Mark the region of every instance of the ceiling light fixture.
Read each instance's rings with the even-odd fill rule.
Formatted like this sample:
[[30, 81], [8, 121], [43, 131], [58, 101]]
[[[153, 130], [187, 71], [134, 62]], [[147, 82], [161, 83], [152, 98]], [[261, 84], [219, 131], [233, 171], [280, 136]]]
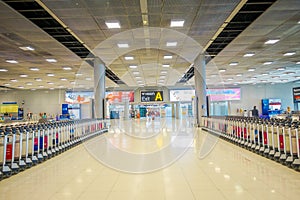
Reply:
[[274, 44], [278, 42], [279, 41], [281, 40], [278, 39], [271, 39], [267, 41], [266, 40], [265, 44]]
[[233, 78], [229, 78], [226, 80], [231, 81], [233, 80]]
[[129, 44], [125, 43], [119, 43], [116, 45], [120, 48], [129, 48]]
[[18, 86], [18, 88], [23, 89], [25, 87], [23, 86]]
[[34, 84], [31, 82], [28, 82], [25, 84], [29, 86], [32, 85]]
[[67, 79], [65, 78], [60, 78], [61, 81], [67, 81]]
[[58, 61], [56, 59], [48, 58], [50, 59], [46, 59], [46, 61], [52, 63], [56, 63]]
[[241, 74], [236, 74], [236, 76], [241, 77], [243, 75]]
[[227, 70], [225, 69], [219, 69], [219, 72], [225, 72]]
[[91, 81], [93, 79], [90, 77], [88, 77], [84, 80]]
[[183, 27], [184, 26], [184, 22], [186, 21], [183, 20], [171, 20], [170, 27]]
[[15, 64], [19, 62], [15, 60], [6, 60], [7, 63]]
[[81, 76], [84, 75], [80, 73], [76, 73], [75, 76]]
[[70, 67], [63, 67], [63, 70], [72, 70], [72, 68]]
[[167, 59], [172, 59], [173, 58], [172, 55], [166, 55], [162, 58]]
[[35, 81], [41, 82], [43, 80], [40, 78], [35, 78]]
[[263, 65], [269, 65], [273, 63], [272, 61], [266, 61], [268, 62], [264, 62]]
[[47, 84], [51, 85], [55, 84], [52, 82], [47, 82]]
[[48, 73], [47, 76], [50, 77], [54, 77], [55, 75], [51, 73]]
[[12, 82], [18, 82], [18, 80], [14, 79], [9, 80]]
[[167, 42], [166, 45], [168, 47], [173, 47], [177, 46], [177, 42]]
[[6, 83], [4, 83], [4, 86], [10, 86], [12, 84]]
[[121, 28], [120, 23], [118, 20], [114, 20], [110, 21], [106, 21], [105, 23], [108, 28], [111, 29]]
[[135, 75], [138, 75], [139, 73], [139, 71], [138, 71], [131, 72]]
[[31, 67], [30, 70], [33, 71], [39, 71], [39, 68], [33, 67]]
[[163, 64], [162, 67], [163, 67], [167, 68], [171, 66], [168, 64]]
[[300, 61], [299, 61], [297, 62], [296, 63], [296, 64], [300, 64]]
[[132, 56], [125, 56], [124, 59], [127, 60], [134, 60], [134, 57]]
[[21, 49], [25, 51], [32, 51], [36, 50], [32, 47], [28, 46], [23, 46], [25, 47], [18, 47]]
[[260, 75], [264, 76], [268, 75], [268, 73], [263, 73]]
[[1, 67], [0, 72], [7, 72], [9, 70], [5, 69], [2, 69]]
[[44, 88], [44, 86], [43, 85], [39, 85], [40, 88]]
[[130, 65], [129, 68], [134, 69], [138, 68], [137, 67], [137, 65]]
[[291, 56], [296, 54], [296, 52], [288, 52], [283, 55], [285, 56]]
[[167, 71], [161, 71], [161, 74], [167, 74]]
[[284, 71], [286, 69], [283, 67], [281, 67], [276, 69], [279, 71]]
[[249, 68], [248, 71], [251, 72], [255, 71], [255, 68]]
[[244, 57], [251, 57], [255, 55], [255, 53], [247, 53], [242, 56]]
[[21, 78], [25, 78], [29, 76], [26, 74], [21, 74], [19, 75]]
[[233, 66], [234, 66], [238, 65], [238, 62], [232, 62], [228, 65]]

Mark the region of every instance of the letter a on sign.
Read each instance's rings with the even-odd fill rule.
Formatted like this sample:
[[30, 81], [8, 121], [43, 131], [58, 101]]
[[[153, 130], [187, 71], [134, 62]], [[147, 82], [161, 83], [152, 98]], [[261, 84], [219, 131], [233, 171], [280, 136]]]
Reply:
[[155, 97], [155, 101], [163, 101], [162, 98], [160, 91], [159, 93], [158, 91]]

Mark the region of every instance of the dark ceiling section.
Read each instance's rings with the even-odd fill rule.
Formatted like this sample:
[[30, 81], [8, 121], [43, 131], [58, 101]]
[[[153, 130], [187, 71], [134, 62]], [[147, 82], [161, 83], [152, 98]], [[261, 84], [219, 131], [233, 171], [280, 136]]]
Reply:
[[[9, 6], [17, 11], [47, 33], [74, 53], [81, 58], [93, 58], [94, 56], [87, 48], [64, 27], [54, 18], [41, 6], [37, 2], [33, 1], [15, 0], [2, 0]], [[110, 69], [106, 69], [106, 76], [116, 83], [119, 84], [124, 84], [124, 82], [119, 79]], [[93, 63], [88, 62], [92, 66], [93, 68]]]
[[[241, 33], [253, 22], [273, 4], [277, 0], [248, 0], [244, 5], [223, 30], [217, 37], [210, 45], [206, 50], [206, 53], [210, 55], [210, 58], [207, 63], [216, 56], [231, 42]], [[191, 67], [178, 82], [183, 83], [187, 81], [194, 76], [194, 67]]]

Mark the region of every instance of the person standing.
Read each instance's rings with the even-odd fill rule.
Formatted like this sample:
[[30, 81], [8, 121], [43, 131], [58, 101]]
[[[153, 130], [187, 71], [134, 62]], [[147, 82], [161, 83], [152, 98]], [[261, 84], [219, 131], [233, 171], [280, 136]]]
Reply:
[[254, 106], [252, 112], [252, 116], [255, 117], [259, 117], [259, 114], [257, 108], [256, 110], [256, 106]]

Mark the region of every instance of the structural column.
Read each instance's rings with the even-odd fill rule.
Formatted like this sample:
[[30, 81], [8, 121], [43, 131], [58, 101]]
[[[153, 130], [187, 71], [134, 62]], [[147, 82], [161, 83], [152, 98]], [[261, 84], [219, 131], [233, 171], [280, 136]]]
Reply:
[[199, 54], [195, 60], [194, 63], [194, 71], [195, 83], [196, 103], [196, 113], [197, 124], [200, 125], [201, 123], [201, 118], [202, 116], [206, 116], [207, 107], [206, 102], [206, 68], [205, 57], [203, 54]]
[[127, 97], [124, 102], [124, 119], [127, 120], [129, 119], [129, 113], [130, 115], [129, 110], [129, 100]]
[[94, 108], [95, 118], [105, 118], [105, 108], [106, 104], [105, 97], [105, 66], [104, 62], [99, 59], [100, 58], [95, 58], [94, 61], [94, 97], [95, 99], [94, 104]]
[[180, 103], [178, 102], [176, 102], [176, 119], [179, 119], [180, 117]]

